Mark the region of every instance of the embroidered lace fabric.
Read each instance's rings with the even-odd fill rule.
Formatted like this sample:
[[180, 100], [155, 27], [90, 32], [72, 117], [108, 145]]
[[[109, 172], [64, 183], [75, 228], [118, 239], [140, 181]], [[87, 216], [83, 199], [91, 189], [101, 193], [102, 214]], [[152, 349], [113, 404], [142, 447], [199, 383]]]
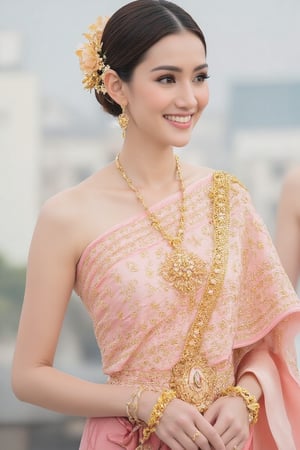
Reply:
[[[152, 389], [161, 389], [168, 386], [171, 370], [181, 355], [188, 330], [195, 317], [205, 283], [197, 291], [195, 306], [191, 310], [187, 299], [183, 297], [159, 275], [158, 269], [170, 250], [169, 246], [149, 224], [147, 216], [143, 213], [117, 226], [100, 236], [86, 248], [78, 264], [76, 284], [75, 288], [92, 317], [96, 337], [102, 356], [103, 371], [108, 375], [110, 383], [133, 385], [143, 384]], [[234, 182], [231, 189], [229, 259], [222, 291], [204, 337], [202, 349], [209, 363], [217, 368], [220, 386], [234, 383], [236, 374], [247, 370], [248, 365], [255, 374], [261, 366], [261, 355], [266, 353], [280, 375], [284, 373], [290, 387], [296, 390], [296, 397], [300, 400], [300, 391], [293, 342], [296, 329], [300, 327], [300, 309], [298, 300], [280, 264], [269, 235], [253, 207], [246, 189]], [[209, 193], [212, 177], [208, 176], [189, 186], [186, 192], [186, 228], [184, 244], [185, 249], [196, 252], [206, 265], [208, 274], [211, 265], [214, 240]], [[178, 224], [178, 204], [180, 197], [179, 192], [152, 207], [162, 224], [170, 233], [175, 232]], [[81, 450], [101, 450], [97, 440], [104, 433], [106, 440], [105, 419], [89, 419], [82, 439]], [[270, 431], [270, 417], [272, 411], [266, 398], [267, 407], [262, 422], [270, 434], [268, 450], [281, 448], [278, 444], [282, 438]], [[300, 435], [296, 436], [290, 431], [290, 444], [281, 450], [295, 450], [300, 443]], [[134, 444], [125, 445], [121, 437], [117, 446], [107, 444], [106, 449], [122, 448], [134, 450]], [[260, 450], [264, 448], [254, 433], [253, 443], [246, 448]], [[124, 419], [113, 419], [124, 431], [130, 424]], [[289, 401], [283, 400], [283, 407], [292, 410], [293, 399], [289, 397]], [[152, 449], [167, 449], [160, 443], [153, 443]], [[294, 415], [287, 413], [287, 425], [293, 422]], [[99, 435], [92, 445], [87, 443], [95, 433]], [[287, 387], [284, 396], [291, 392]], [[264, 374], [260, 384], [264, 385]]]

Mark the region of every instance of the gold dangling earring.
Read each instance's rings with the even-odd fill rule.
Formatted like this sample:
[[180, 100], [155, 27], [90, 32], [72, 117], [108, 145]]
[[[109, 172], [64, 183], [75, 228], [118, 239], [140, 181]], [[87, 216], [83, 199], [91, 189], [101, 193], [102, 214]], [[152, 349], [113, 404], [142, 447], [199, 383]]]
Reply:
[[125, 111], [126, 107], [122, 106], [122, 112], [118, 117], [118, 121], [120, 126], [122, 130], [122, 135], [124, 139], [126, 135], [126, 131], [128, 126], [129, 121], [129, 117], [127, 115]]

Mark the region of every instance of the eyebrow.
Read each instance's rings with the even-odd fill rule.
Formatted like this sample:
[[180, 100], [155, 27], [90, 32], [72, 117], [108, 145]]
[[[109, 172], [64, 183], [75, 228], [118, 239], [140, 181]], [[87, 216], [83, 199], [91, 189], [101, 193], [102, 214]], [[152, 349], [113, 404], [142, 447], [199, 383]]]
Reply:
[[[182, 72], [182, 69], [176, 66], [168, 65], [161, 65], [163, 66], [158, 66], [152, 69], [151, 72], [164, 70], [167, 71], [178, 72]], [[202, 64], [196, 67], [195, 66], [194, 72], [201, 70], [205, 68], [208, 68], [208, 64], [204, 63], [206, 64]]]

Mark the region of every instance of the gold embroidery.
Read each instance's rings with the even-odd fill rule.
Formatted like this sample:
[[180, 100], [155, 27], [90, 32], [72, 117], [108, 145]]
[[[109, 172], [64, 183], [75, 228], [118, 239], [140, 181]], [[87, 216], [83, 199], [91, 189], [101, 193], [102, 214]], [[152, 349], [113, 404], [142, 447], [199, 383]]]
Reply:
[[182, 356], [178, 363], [173, 367], [170, 385], [174, 390], [179, 398], [190, 403], [195, 404], [200, 411], [205, 411], [209, 405], [217, 396], [219, 392], [217, 381], [217, 374], [215, 368], [209, 365], [206, 356], [200, 353], [201, 344], [202, 340], [223, 285], [227, 263], [228, 255], [229, 224], [230, 216], [229, 194], [230, 186], [230, 178], [223, 172], [215, 172], [212, 189], [210, 193], [210, 197], [212, 202], [212, 211], [214, 227], [214, 235], [215, 247], [212, 265], [205, 290], [195, 319], [188, 333], [185, 344]]
[[232, 183], [235, 183], [239, 185], [245, 190], [247, 190], [247, 189], [243, 183], [235, 176], [230, 174], [228, 174], [229, 177]]
[[[100, 236], [86, 250], [78, 268], [76, 289], [92, 317], [97, 341], [101, 351], [103, 371], [110, 376], [116, 374], [120, 383], [129, 385], [142, 384], [149, 379], [154, 390], [161, 390], [169, 387], [170, 371], [182, 354], [184, 341], [203, 295], [204, 285], [196, 292], [196, 305], [191, 313], [174, 289], [156, 274], [169, 248], [167, 242], [149, 224], [147, 216], [138, 216]], [[217, 381], [220, 386], [219, 392], [234, 382], [231, 360], [233, 349], [243, 343], [252, 341], [255, 335], [268, 334], [270, 324], [297, 305], [298, 301], [275, 256], [264, 229], [253, 210], [248, 193], [237, 183], [232, 183], [230, 191], [230, 252], [226, 276], [221, 294], [205, 335], [202, 347], [203, 354], [209, 355], [209, 361], [217, 371]], [[184, 247], [197, 253], [206, 264], [208, 274], [213, 254], [213, 230], [208, 193], [211, 189], [212, 177], [186, 187], [186, 233]], [[179, 220], [178, 199], [176, 195], [153, 208], [165, 228], [175, 236]], [[127, 262], [136, 263], [139, 272], [132, 271]], [[218, 365], [221, 360], [229, 364], [226, 371]], [[136, 288], [134, 294], [124, 286]], [[142, 372], [146, 366], [151, 375]], [[265, 295], [272, 299], [265, 303]], [[269, 334], [270, 342], [274, 338]], [[127, 369], [127, 376], [122, 377]]]

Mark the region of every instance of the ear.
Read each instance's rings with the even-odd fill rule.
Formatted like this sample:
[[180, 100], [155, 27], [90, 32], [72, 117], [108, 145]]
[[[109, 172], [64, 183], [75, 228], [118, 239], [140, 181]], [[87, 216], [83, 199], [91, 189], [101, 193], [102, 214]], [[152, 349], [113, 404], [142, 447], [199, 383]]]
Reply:
[[116, 71], [112, 70], [113, 69], [108, 69], [105, 73], [103, 77], [103, 82], [110, 97], [118, 104], [122, 106], [126, 106], [128, 102], [125, 94], [124, 83], [119, 76]]

